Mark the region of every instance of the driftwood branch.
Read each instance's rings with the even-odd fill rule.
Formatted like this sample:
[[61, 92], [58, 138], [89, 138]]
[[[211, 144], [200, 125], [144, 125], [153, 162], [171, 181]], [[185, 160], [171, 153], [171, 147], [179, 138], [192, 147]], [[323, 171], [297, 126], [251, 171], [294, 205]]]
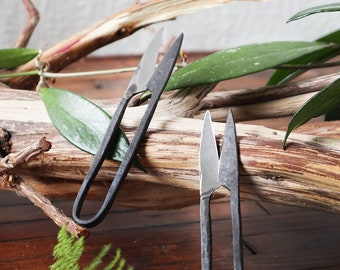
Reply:
[[339, 78], [340, 78], [340, 73], [334, 73], [298, 82], [275, 86], [248, 89], [211, 91], [217, 84], [211, 84], [194, 87], [177, 91], [173, 94], [166, 104], [166, 110], [179, 117], [190, 117], [203, 119], [206, 110], [209, 109], [214, 121], [222, 122], [226, 120], [227, 112], [226, 107], [230, 107], [233, 111], [236, 121], [246, 121], [259, 119], [285, 117], [293, 115], [305, 102], [319, 91]]
[[20, 47], [26, 47], [33, 33], [35, 28], [38, 23], [40, 18], [38, 10], [35, 7], [33, 3], [29, 0], [22, 0], [23, 4], [24, 5], [26, 9], [28, 14], [28, 18], [26, 24], [26, 25], [18, 39], [15, 45], [13, 46], [17, 48]]
[[[46, 50], [41, 57], [42, 62], [48, 63], [49, 67], [49, 71], [57, 72], [74, 62], [99, 48], [130, 35], [136, 31], [144, 27], [155, 23], [173, 19], [179, 16], [183, 15], [207, 8], [224, 4], [233, 0], [198, 0], [194, 1], [190, 0], [153, 0], [142, 4], [137, 4], [127, 9], [117, 13], [78, 33]], [[18, 89], [34, 89], [38, 81], [37, 75], [28, 77], [18, 77], [9, 79], [5, 81], [10, 87]], [[17, 69], [16, 72], [23, 72], [36, 69], [34, 60]]]
[[[42, 209], [44, 213], [48, 216], [60, 227], [64, 225], [70, 233], [80, 236], [88, 236], [88, 231], [74, 222], [71, 218], [67, 217], [64, 213], [52, 205], [52, 203], [45, 197], [38, 192], [19, 177], [12, 173], [19, 165], [23, 165], [33, 158], [47, 151], [51, 148], [51, 143], [49, 142], [44, 137], [18, 152], [9, 154], [0, 161], [0, 188], [7, 190], [14, 191], [21, 196], [26, 197], [38, 207]], [[26, 176], [25, 179], [28, 182], [33, 182], [29, 180], [35, 177], [33, 176]]]
[[[286, 151], [282, 150], [282, 142], [284, 132], [259, 126], [238, 124], [237, 128], [240, 156], [241, 197], [247, 199], [264, 200], [334, 211], [340, 211], [340, 172], [339, 168], [340, 150], [339, 132], [340, 121], [325, 123], [316, 123], [312, 128], [291, 134]], [[144, 173], [135, 168], [132, 168], [118, 197], [117, 203], [136, 207], [159, 208], [178, 207], [198, 202], [199, 186], [198, 153], [202, 120], [177, 117], [164, 111], [164, 107], [160, 106], [152, 121], [145, 140], [139, 152], [141, 160], [148, 173]], [[53, 142], [53, 148], [42, 157], [33, 159], [16, 169], [16, 174], [24, 179], [28, 176], [35, 175], [28, 184], [45, 196], [74, 198], [90, 164], [92, 156], [82, 152], [71, 145], [54, 129], [45, 111], [44, 106], [35, 93], [2, 89], [0, 97], [1, 102], [0, 113], [1, 117], [0, 126], [12, 132], [13, 150], [21, 149], [39, 136], [45, 136]], [[108, 184], [116, 173], [118, 163], [106, 160], [99, 174], [94, 188], [90, 190], [90, 196], [94, 199], [100, 200], [106, 192]], [[138, 124], [144, 108], [141, 106], [128, 109], [122, 124], [127, 136], [131, 138]], [[224, 123], [213, 123], [218, 143], [220, 143], [224, 130]], [[104, 102], [97, 102], [112, 115], [114, 108]], [[225, 196], [224, 191], [218, 191], [215, 196]]]
[[335, 73], [326, 75], [313, 78], [299, 82], [280, 85], [262, 87], [260, 88], [247, 89], [233, 90], [222, 91], [222, 90], [210, 93], [203, 101], [203, 109], [207, 109], [223, 107], [244, 105], [257, 103], [262, 102], [275, 100], [316, 92], [321, 90], [325, 87], [329, 85], [336, 80], [340, 78], [340, 73]]

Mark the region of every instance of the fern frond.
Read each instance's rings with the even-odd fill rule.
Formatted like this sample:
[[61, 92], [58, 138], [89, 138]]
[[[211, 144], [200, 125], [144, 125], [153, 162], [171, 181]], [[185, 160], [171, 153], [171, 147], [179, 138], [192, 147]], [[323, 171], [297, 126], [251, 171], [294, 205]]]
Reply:
[[106, 256], [111, 247], [111, 246], [109, 243], [108, 245], [104, 245], [100, 252], [98, 254], [84, 270], [95, 270], [98, 265], [102, 263], [102, 260], [104, 256]]
[[78, 239], [73, 235], [70, 235], [67, 231], [66, 226], [63, 226], [59, 232], [57, 238], [58, 242], [54, 248], [53, 253], [53, 258], [56, 260], [54, 264], [50, 266], [50, 270], [62, 270], [66, 269], [73, 270], [80, 270], [78, 263], [80, 257], [83, 251], [84, 247], [84, 238], [82, 237]]
[[114, 268], [121, 258], [121, 251], [122, 250], [118, 249], [117, 248], [115, 256], [110, 262], [104, 269], [105, 270], [113, 270]]
[[117, 269], [118, 270], [123, 270], [124, 267], [126, 263], [126, 260], [123, 258], [122, 258], [119, 263], [119, 265]]
[[[59, 232], [57, 238], [58, 242], [55, 246], [53, 252], [54, 264], [50, 266], [50, 270], [80, 270], [79, 261], [84, 249], [84, 237], [77, 239], [75, 235], [72, 235], [68, 233], [64, 225]], [[121, 250], [117, 249], [114, 257], [103, 270], [122, 270], [126, 264], [126, 260], [121, 257]], [[97, 255], [91, 262], [84, 270], [94, 270], [102, 263], [102, 259], [106, 256], [110, 249], [112, 245], [104, 245], [100, 252]], [[128, 266], [127, 270], [133, 270], [134, 267]]]

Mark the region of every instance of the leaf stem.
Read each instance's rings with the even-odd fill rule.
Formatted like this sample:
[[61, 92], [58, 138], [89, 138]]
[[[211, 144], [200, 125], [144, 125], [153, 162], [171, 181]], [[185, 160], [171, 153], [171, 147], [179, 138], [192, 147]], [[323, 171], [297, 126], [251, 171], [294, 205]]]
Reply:
[[117, 74], [127, 72], [132, 72], [136, 70], [136, 67], [126, 67], [128, 68], [112, 69], [108, 70], [90, 71], [84, 72], [64, 73], [60, 73], [44, 72], [42, 73], [43, 77], [48, 78], [68, 78], [86, 76], [93, 76], [102, 75]]

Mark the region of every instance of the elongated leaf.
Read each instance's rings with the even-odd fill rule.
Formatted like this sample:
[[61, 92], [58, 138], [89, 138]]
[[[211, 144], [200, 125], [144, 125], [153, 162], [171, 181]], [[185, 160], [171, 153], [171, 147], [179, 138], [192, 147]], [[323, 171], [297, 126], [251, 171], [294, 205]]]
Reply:
[[292, 16], [287, 22], [289, 22], [303, 18], [311, 15], [314, 14], [326, 12], [333, 12], [340, 11], [340, 3], [330, 3], [332, 4], [327, 4], [309, 8], [301, 11]]
[[[96, 105], [83, 97], [69, 91], [55, 88], [41, 88], [39, 91], [41, 97], [44, 103], [50, 118], [57, 129], [71, 144], [84, 151], [94, 155], [97, 151], [104, 136], [111, 119], [111, 118], [106, 112]], [[121, 130], [117, 139], [117, 146], [112, 154], [111, 159], [118, 161], [122, 161], [129, 146], [128, 140], [124, 133]], [[140, 164], [134, 164], [138, 167], [143, 170]]]
[[307, 101], [293, 116], [288, 126], [285, 136], [283, 144], [285, 148], [287, 138], [292, 131], [292, 130], [302, 125], [308, 121], [313, 118], [324, 114], [340, 105], [340, 79], [338, 79]]
[[38, 55], [38, 50], [33, 49], [21, 48], [14, 48], [12, 49], [1, 49], [0, 52], [0, 68], [3, 69], [9, 69], [14, 68], [23, 64], [31, 60]]
[[299, 57], [331, 46], [330, 44], [317, 42], [272, 42], [268, 43], [247, 45], [214, 53], [180, 69], [171, 76], [166, 89], [167, 90], [177, 89], [197, 85], [215, 83], [221, 81], [238, 77], [268, 69], [290, 61]]
[[340, 120], [340, 105], [338, 106], [337, 106], [331, 110], [326, 113], [325, 118], [324, 120], [327, 121], [333, 121]]
[[[324, 48], [316, 51], [312, 53], [296, 59], [286, 64], [297, 65], [307, 65], [312, 64], [323, 63], [336, 56], [340, 54], [340, 50], [337, 46], [333, 46], [329, 48]], [[267, 83], [267, 85], [276, 85], [285, 83], [290, 81], [307, 71], [307, 69], [279, 69], [273, 73], [271, 77]], [[315, 41], [317, 42], [326, 42], [340, 44], [340, 30], [337, 30], [320, 38]]]

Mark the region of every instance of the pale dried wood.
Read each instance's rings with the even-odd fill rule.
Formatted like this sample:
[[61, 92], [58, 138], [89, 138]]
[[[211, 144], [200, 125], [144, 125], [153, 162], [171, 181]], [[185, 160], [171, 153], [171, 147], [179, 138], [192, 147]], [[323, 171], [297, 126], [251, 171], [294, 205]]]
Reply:
[[[313, 128], [318, 127], [313, 134], [311, 129], [303, 132], [312, 134], [292, 133], [289, 138], [287, 150], [282, 150], [282, 143], [284, 132], [260, 126], [239, 124], [237, 128], [240, 156], [241, 197], [245, 199], [264, 200], [334, 211], [340, 211], [340, 142], [339, 138], [340, 128], [340, 121], [325, 123], [314, 123]], [[202, 121], [198, 119], [179, 118], [165, 112], [162, 105], [157, 111], [151, 123], [145, 140], [139, 152], [142, 163], [146, 167], [148, 175], [132, 167], [118, 199], [118, 203], [136, 207], [159, 208], [177, 207], [198, 202], [199, 177], [198, 164], [198, 153]], [[32, 92], [1, 89], [0, 102], [0, 127], [5, 128], [12, 132], [13, 152], [19, 151], [39, 137], [46, 136], [52, 143], [52, 148], [49, 152], [30, 161], [15, 172], [43, 195], [58, 197], [74, 197], [93, 157], [78, 150], [59, 135], [50, 122], [43, 104], [36, 94]], [[90, 193], [92, 198], [99, 199], [104, 193], [118, 166], [116, 162], [106, 160], [99, 174], [97, 184]], [[128, 108], [122, 124], [127, 136], [131, 138], [144, 108], [140, 107]], [[219, 145], [224, 131], [224, 123], [213, 123]], [[112, 115], [114, 107], [98, 101]], [[225, 196], [224, 190], [219, 190], [216, 196]], [[33, 181], [30, 175], [36, 176]]]
[[208, 96], [204, 98], [204, 109], [241, 105], [252, 104], [260, 102], [268, 101], [285, 98], [319, 91], [325, 87], [329, 85], [336, 80], [340, 78], [340, 73], [335, 73], [313, 78], [298, 82], [280, 85], [268, 86], [257, 88], [248, 89], [228, 90], [221, 90], [210, 93]]
[[[180, 16], [200, 10], [213, 7], [237, 0], [198, 0], [194, 1], [190, 0], [153, 0], [146, 3], [137, 4], [113, 15], [91, 26], [48, 49], [41, 55], [41, 62], [48, 63], [49, 71], [58, 72], [70, 64], [92, 52], [108, 44], [128, 36], [140, 29], [144, 27], [155, 23], [173, 19]], [[32, 89], [36, 86], [38, 79], [35, 75], [28, 77], [18, 77], [5, 80], [10, 87], [20, 89]], [[17, 69], [16, 72], [23, 72], [35, 69], [35, 59]]]

